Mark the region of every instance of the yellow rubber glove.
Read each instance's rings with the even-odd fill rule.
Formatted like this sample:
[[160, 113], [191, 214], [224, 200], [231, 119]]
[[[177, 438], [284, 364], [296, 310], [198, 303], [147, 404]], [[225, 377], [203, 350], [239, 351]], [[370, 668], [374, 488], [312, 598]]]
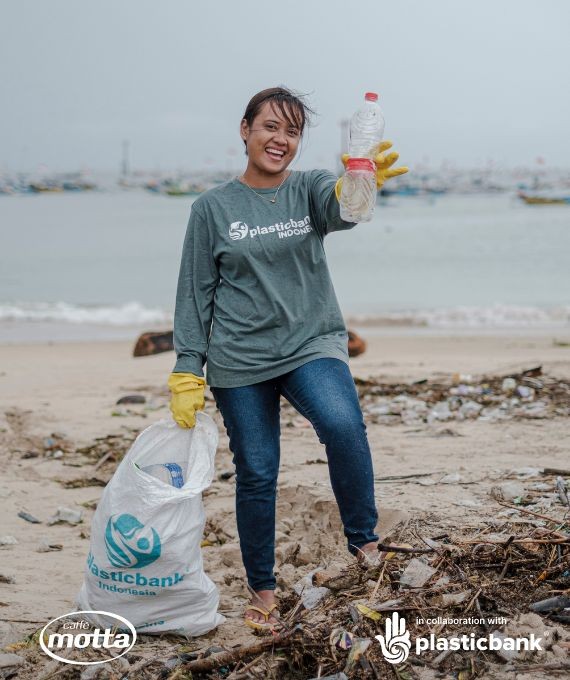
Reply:
[[[407, 166], [402, 166], [395, 168], [391, 168], [400, 156], [397, 152], [392, 152], [388, 154], [383, 153], [392, 147], [392, 142], [387, 140], [379, 143], [374, 150], [374, 160], [376, 167], [376, 176], [377, 190], [379, 190], [388, 179], [405, 174], [409, 170]], [[337, 182], [335, 186], [335, 195], [339, 201], [342, 185], [342, 176]], [[349, 158], [349, 154], [342, 154], [341, 159], [345, 168]]]
[[196, 423], [195, 412], [204, 409], [205, 399], [204, 401], [205, 379], [190, 373], [172, 373], [168, 380], [168, 386], [172, 394], [172, 398], [170, 404], [170, 408], [174, 419], [180, 427], [187, 428], [193, 428]]

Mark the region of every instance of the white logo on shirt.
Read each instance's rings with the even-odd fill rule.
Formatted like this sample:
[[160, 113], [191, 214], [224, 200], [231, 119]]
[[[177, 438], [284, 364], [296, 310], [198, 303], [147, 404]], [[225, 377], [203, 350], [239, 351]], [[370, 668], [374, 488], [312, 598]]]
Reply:
[[229, 231], [229, 235], [232, 240], [240, 240], [244, 238], [249, 234], [251, 238], [272, 233], [277, 233], [280, 238], [286, 238], [295, 235], [300, 235], [313, 231], [310, 221], [310, 217], [308, 215], [301, 220], [297, 220], [291, 219], [284, 223], [280, 222], [269, 226], [257, 226], [253, 228], [249, 228], [247, 224], [242, 221], [237, 221], [230, 224]]
[[246, 237], [249, 230], [248, 225], [241, 221], [236, 221], [231, 224], [229, 228], [229, 235], [232, 240], [240, 240]]

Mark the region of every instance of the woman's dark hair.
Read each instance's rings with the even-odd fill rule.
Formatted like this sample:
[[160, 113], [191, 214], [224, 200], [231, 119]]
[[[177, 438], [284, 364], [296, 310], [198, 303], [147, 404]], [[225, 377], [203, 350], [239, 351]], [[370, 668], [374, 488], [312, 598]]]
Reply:
[[311, 118], [315, 112], [307, 104], [304, 99], [304, 95], [299, 94], [282, 86], [278, 86], [260, 91], [252, 97], [247, 106], [244, 113], [243, 118], [250, 127], [263, 106], [266, 102], [270, 102], [281, 114], [290, 125], [296, 127], [302, 136], [305, 127], [310, 124]]

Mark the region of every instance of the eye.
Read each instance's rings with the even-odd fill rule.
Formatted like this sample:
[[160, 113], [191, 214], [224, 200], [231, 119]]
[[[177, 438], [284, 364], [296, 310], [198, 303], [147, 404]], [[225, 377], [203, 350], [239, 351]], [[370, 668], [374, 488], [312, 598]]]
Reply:
[[295, 137], [299, 136], [299, 132], [298, 129], [294, 128], [290, 128], [288, 132], [289, 135], [293, 137]]
[[267, 129], [273, 130], [277, 129], [277, 128], [276, 124], [272, 123], [267, 123], [266, 126]]

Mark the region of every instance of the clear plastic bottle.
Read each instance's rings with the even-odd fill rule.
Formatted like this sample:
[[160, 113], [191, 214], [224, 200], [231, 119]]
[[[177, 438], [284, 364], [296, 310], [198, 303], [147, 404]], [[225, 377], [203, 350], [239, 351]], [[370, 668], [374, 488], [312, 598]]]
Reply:
[[343, 177], [340, 199], [340, 214], [342, 219], [348, 222], [366, 222], [372, 219], [376, 202], [376, 177], [375, 166], [372, 160], [365, 158], [350, 158], [347, 163], [346, 171]]
[[182, 466], [178, 463], [171, 462], [173, 463], [154, 464], [139, 468], [144, 472], [158, 479], [166, 484], [173, 486], [176, 488], [183, 488], [185, 481]]
[[383, 136], [385, 123], [382, 111], [377, 102], [379, 96], [375, 93], [369, 92], [365, 94], [365, 104], [355, 112], [351, 118], [349, 134], [349, 159], [343, 179], [340, 200], [340, 213], [343, 220], [351, 222], [366, 222], [372, 219], [376, 203], [376, 167], [373, 161], [376, 152], [376, 148]]
[[368, 158], [373, 159], [374, 153], [374, 147], [382, 140], [384, 132], [385, 122], [382, 110], [378, 104], [378, 93], [368, 92], [365, 95], [365, 100], [364, 105], [355, 112], [351, 118], [349, 135], [349, 156], [352, 158]]

